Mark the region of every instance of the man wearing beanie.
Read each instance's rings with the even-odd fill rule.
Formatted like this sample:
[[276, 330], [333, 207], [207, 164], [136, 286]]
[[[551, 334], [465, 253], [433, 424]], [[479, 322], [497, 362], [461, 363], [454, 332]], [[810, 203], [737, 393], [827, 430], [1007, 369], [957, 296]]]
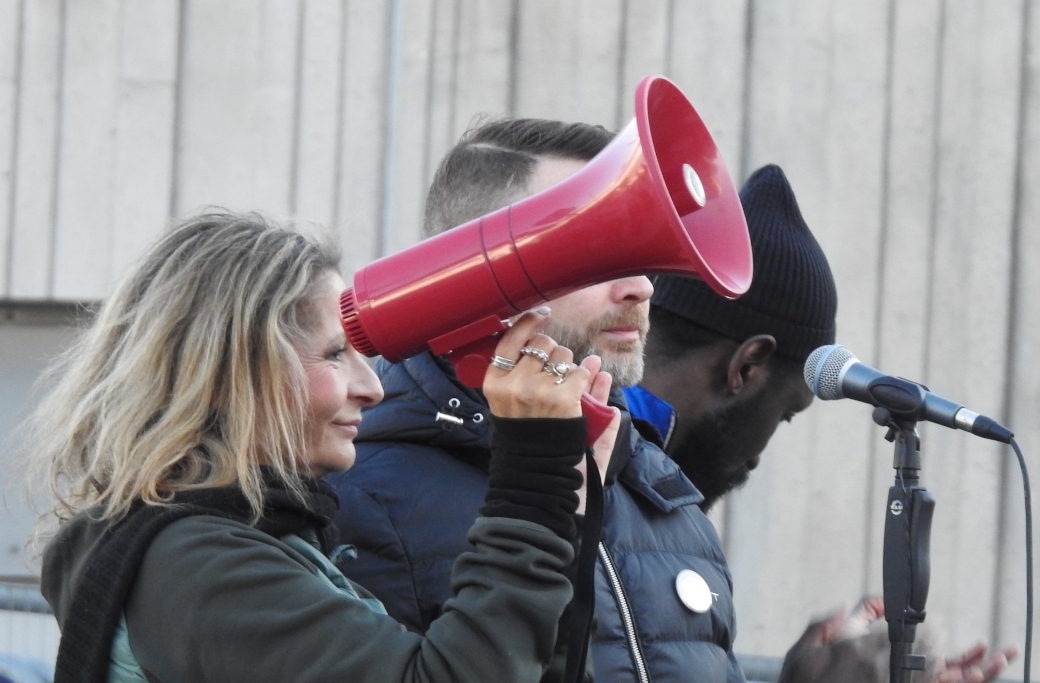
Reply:
[[802, 367], [811, 350], [834, 341], [838, 292], [825, 256], [802, 217], [793, 192], [781, 168], [770, 164], [753, 173], [740, 192], [754, 253], [754, 280], [748, 292], [734, 301], [719, 297], [699, 279], [659, 275], [651, 302], [651, 329], [646, 348], [646, 368], [641, 386], [625, 389], [633, 415], [651, 421], [661, 434], [665, 449], [705, 497], [702, 507], [707, 511], [722, 495], [745, 482], [779, 423], [810, 406], [813, 396], [802, 379]]
[[[805, 360], [816, 347], [835, 342], [836, 286], [825, 255], [803, 219], [791, 188], [781, 168], [770, 164], [753, 173], [740, 192], [753, 250], [754, 278], [750, 290], [737, 300], [719, 298], [701, 280], [677, 276], [658, 276], [651, 302], [651, 329], [647, 340], [644, 378], [639, 386], [624, 388], [633, 419], [649, 421], [659, 432], [665, 450], [704, 497], [701, 507], [706, 511], [726, 493], [745, 483], [777, 426], [808, 407], [814, 398], [801, 376]], [[888, 641], [884, 633], [869, 633], [866, 625], [883, 616], [883, 601], [867, 597], [850, 614], [842, 613], [811, 624], [786, 656], [780, 683], [866, 683], [888, 681]], [[988, 653], [980, 646], [944, 663], [930, 651], [929, 679], [932, 683], [991, 682], [1017, 652], [1013, 647]]]

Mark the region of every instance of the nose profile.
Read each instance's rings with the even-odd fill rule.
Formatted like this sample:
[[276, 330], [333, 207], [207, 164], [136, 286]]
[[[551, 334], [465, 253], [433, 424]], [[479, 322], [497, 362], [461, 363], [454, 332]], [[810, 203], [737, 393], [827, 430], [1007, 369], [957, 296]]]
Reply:
[[653, 285], [647, 276], [632, 276], [612, 281], [611, 294], [616, 303], [639, 304], [650, 299], [654, 290]]
[[352, 354], [356, 365], [355, 374], [350, 387], [350, 394], [357, 402], [366, 407], [376, 405], [382, 400], [384, 393], [380, 380], [376, 374], [355, 350]]

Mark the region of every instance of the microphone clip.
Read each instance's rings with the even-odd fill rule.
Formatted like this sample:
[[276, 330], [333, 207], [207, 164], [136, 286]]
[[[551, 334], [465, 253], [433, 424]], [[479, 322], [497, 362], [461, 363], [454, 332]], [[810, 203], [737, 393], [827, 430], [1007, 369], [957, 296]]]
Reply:
[[924, 415], [925, 405], [928, 393], [928, 389], [922, 385], [902, 378], [890, 377], [876, 378], [867, 385], [866, 390], [874, 405], [887, 410], [895, 420], [906, 422], [918, 422]]
[[905, 439], [913, 440], [909, 452], [918, 453], [920, 449], [920, 435], [916, 428], [916, 421], [896, 419], [890, 410], [884, 407], [876, 406], [872, 412], [872, 418], [875, 423], [888, 429], [884, 439], [890, 443], [895, 443], [897, 438], [901, 436]]

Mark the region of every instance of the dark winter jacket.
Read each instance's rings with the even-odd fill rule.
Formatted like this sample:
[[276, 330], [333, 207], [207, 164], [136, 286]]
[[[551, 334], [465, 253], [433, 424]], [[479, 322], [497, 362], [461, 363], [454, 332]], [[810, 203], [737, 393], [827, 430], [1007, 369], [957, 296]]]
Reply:
[[[446, 362], [426, 354], [400, 364], [376, 363], [386, 392], [384, 402], [366, 411], [357, 445], [357, 462], [351, 470], [329, 477], [342, 499], [338, 521], [344, 541], [357, 546], [357, 557], [339, 565], [346, 575], [371, 590], [395, 618], [414, 631], [423, 632], [438, 615], [450, 593], [449, 572], [455, 557], [469, 549], [464, 534], [477, 516], [487, 478], [489, 430], [487, 405], [479, 393], [458, 383]], [[619, 390], [611, 398], [623, 411], [623, 429], [613, 456], [604, 499], [604, 526], [596, 580], [596, 625], [591, 651], [597, 681], [695, 681], [699, 683], [735, 683], [745, 681], [731, 649], [735, 633], [731, 580], [716, 532], [697, 504], [704, 499], [672, 461], [633, 428]], [[681, 571], [690, 569], [706, 581], [711, 607], [696, 613], [681, 601], [675, 582]]]
[[[557, 626], [573, 591], [565, 572], [573, 564], [573, 542], [536, 523], [518, 518], [480, 517], [468, 531], [471, 549], [456, 560], [451, 577], [454, 594], [444, 605], [444, 616], [423, 636], [411, 632], [387, 616], [371, 593], [345, 579], [324, 553], [331, 549], [325, 530], [305, 509], [298, 515], [279, 514], [277, 519], [293, 523], [285, 535], [274, 536], [286, 525], [268, 524], [271, 504], [257, 527], [244, 524], [234, 506], [177, 506], [168, 508], [136, 507], [122, 522], [100, 521], [89, 510], [64, 523], [45, 549], [41, 587], [63, 631], [62, 645], [84, 652], [99, 664], [97, 676], [81, 676], [73, 660], [64, 680], [177, 682], [321, 683], [333, 681], [443, 683], [502, 681], [536, 683], [549, 665], [557, 643]], [[114, 635], [95, 639], [95, 626], [105, 613], [122, 617]], [[570, 437], [555, 442], [581, 453], [584, 427], [580, 424]], [[330, 495], [330, 508], [321, 521], [329, 525], [337, 501]], [[529, 437], [522, 442], [538, 447]]]

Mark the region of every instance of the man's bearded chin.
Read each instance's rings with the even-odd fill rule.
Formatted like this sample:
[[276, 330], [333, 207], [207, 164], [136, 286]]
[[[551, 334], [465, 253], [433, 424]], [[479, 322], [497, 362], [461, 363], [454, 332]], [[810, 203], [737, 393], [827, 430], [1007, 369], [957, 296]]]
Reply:
[[728, 493], [745, 485], [750, 475], [746, 452], [733, 452], [743, 425], [747, 424], [750, 417], [762, 409], [766, 398], [763, 391], [754, 396], [703, 416], [685, 432], [684, 440], [668, 446], [669, 455], [703, 495], [705, 499], [700, 506], [704, 512], [708, 512], [718, 500]]
[[727, 432], [726, 415], [712, 415], [704, 419], [689, 433], [684, 441], [675, 445], [674, 452], [671, 456], [705, 498], [700, 507], [706, 513], [727, 493], [744, 485], [748, 480], [750, 472], [743, 463], [735, 462], [727, 448]]
[[[609, 373], [612, 378], [612, 387], [624, 387], [636, 385], [641, 381], [644, 369], [644, 349], [648, 326], [647, 316], [640, 309], [631, 309], [623, 313], [613, 314], [599, 318], [585, 329], [575, 329], [553, 318], [541, 331], [573, 352], [575, 363], [579, 363], [590, 355], [599, 355], [602, 360], [601, 370]], [[602, 330], [626, 326], [638, 326], [640, 330], [638, 341], [611, 344], [609, 348], [604, 348], [595, 344], [595, 337]]]

